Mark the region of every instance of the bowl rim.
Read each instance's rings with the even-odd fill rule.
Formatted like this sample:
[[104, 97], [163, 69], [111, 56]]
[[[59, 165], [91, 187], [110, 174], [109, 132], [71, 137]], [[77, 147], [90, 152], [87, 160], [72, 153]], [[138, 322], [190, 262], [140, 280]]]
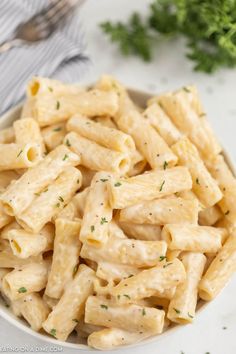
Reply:
[[[60, 341], [55, 339], [49, 335], [34, 331], [28, 325], [24, 320], [16, 317], [10, 309], [8, 311], [1, 300], [0, 302], [0, 317], [1, 317], [17, 328], [38, 339], [54, 345], [66, 348], [81, 350], [86, 351], [95, 351], [96, 349], [90, 347], [86, 344], [77, 343]], [[182, 325], [174, 324], [166, 331], [159, 335], [152, 336], [139, 342], [110, 349], [110, 351], [113, 351], [132, 348], [145, 345], [150, 344], [163, 338], [170, 334], [174, 331], [177, 331], [189, 324]], [[18, 118], [21, 110], [23, 106], [23, 102], [13, 107], [3, 114], [0, 118], [0, 129], [6, 128], [14, 121]], [[131, 87], [126, 87], [133, 100], [137, 102], [144, 101], [146, 102], [149, 98], [153, 97], [153, 93], [149, 92], [145, 90], [136, 89]], [[222, 148], [222, 153], [227, 163], [234, 175], [236, 175], [236, 170], [234, 166], [232, 161], [227, 152], [221, 144]], [[198, 305], [197, 313], [198, 317], [201, 313], [211, 302], [203, 302], [202, 299]], [[84, 86], [90, 87], [91, 84]]]

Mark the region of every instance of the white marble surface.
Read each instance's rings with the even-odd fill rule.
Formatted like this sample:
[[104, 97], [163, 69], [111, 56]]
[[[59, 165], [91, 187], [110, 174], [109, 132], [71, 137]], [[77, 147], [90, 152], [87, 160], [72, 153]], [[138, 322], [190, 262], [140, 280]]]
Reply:
[[[99, 30], [98, 24], [106, 19], [121, 20], [125, 19], [132, 10], [139, 10], [144, 14], [150, 2], [145, 0], [88, 0], [81, 11], [81, 17], [87, 33], [88, 45], [88, 51], [94, 63], [84, 80], [95, 80], [100, 74], [105, 73], [113, 74], [127, 85], [156, 93], [191, 83], [195, 83], [199, 88], [204, 105], [210, 120], [220, 140], [232, 157], [236, 162], [236, 144], [235, 140], [236, 122], [236, 70], [225, 70], [211, 76], [195, 73], [191, 69], [191, 63], [185, 59], [184, 54], [185, 50], [181, 42], [173, 41], [168, 44], [161, 43], [155, 54], [153, 62], [146, 64], [135, 58], [123, 58], [116, 49]], [[165, 338], [160, 338], [156, 343], [131, 349], [121, 349], [115, 353], [143, 354], [144, 350], [147, 354], [181, 354], [181, 350], [185, 354], [236, 354], [236, 343], [235, 339], [236, 327], [236, 277], [234, 277], [223, 293], [204, 310], [196, 319], [194, 325], [184, 326], [176, 332]], [[27, 345], [37, 350], [36, 346], [43, 346], [47, 344], [25, 334], [0, 318], [0, 348], [7, 345], [18, 346]], [[77, 350], [67, 349], [63, 351], [71, 354], [79, 352]]]

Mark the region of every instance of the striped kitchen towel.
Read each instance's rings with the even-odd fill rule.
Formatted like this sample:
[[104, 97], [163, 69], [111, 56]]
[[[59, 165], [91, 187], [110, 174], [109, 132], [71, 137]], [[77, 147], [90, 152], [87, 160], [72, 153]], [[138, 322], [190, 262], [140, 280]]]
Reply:
[[[0, 115], [23, 99], [27, 82], [32, 75], [37, 75], [56, 78], [67, 82], [78, 81], [88, 66], [90, 62], [88, 58], [85, 54], [85, 49], [84, 36], [78, 16], [79, 7], [68, 18], [65, 24], [57, 29], [48, 39], [30, 44], [25, 44], [18, 47], [14, 48], [7, 52], [0, 54]], [[29, 0], [0, 0], [0, 43], [12, 37], [15, 29], [21, 22], [24, 22], [47, 6], [50, 0], [39, 0], [35, 1]]]

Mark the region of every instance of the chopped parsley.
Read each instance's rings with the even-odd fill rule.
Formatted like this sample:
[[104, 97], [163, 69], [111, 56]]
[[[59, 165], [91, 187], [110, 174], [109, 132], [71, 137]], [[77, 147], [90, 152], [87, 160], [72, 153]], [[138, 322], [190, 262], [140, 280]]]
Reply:
[[102, 217], [100, 223], [102, 225], [106, 223], [108, 223], [108, 222], [105, 217]]
[[24, 287], [20, 287], [18, 290], [18, 293], [26, 293], [27, 291], [28, 290]]
[[91, 232], [94, 232], [95, 228], [94, 224], [93, 226], [92, 224], [90, 228]]
[[171, 265], [172, 264], [174, 263], [169, 262], [171, 263], [165, 263], [167, 264], [163, 265], [163, 268], [165, 268]]
[[17, 156], [17, 159], [23, 152], [23, 150], [21, 149]]
[[113, 185], [116, 187], [118, 187], [122, 185], [121, 182], [117, 182]]
[[78, 268], [78, 264], [74, 266], [73, 271], [73, 277], [77, 272]]
[[164, 171], [167, 167], [168, 165], [168, 162], [166, 161], [164, 161], [163, 167]]
[[71, 144], [69, 140], [67, 138], [65, 143], [69, 148], [71, 145]]
[[117, 295], [117, 298], [120, 299], [120, 295]]
[[33, 194], [37, 195], [35, 196], [40, 196], [40, 192], [37, 192]]
[[196, 178], [196, 182], [199, 186], [200, 185], [199, 178]]
[[107, 305], [101, 304], [100, 307], [104, 309], [108, 310], [108, 306]]
[[181, 312], [181, 311], [175, 308], [174, 307], [174, 311], [178, 314], [182, 313]]
[[48, 87], [48, 90], [51, 92], [53, 92], [53, 88], [52, 87]]
[[63, 158], [63, 162], [64, 161], [69, 157], [66, 153]]
[[145, 316], [146, 314], [146, 313], [145, 309], [142, 309], [142, 315]]
[[129, 299], [131, 299], [129, 295], [125, 294], [123, 294], [123, 296]]
[[71, 320], [75, 322], [75, 323], [79, 323], [80, 322], [76, 319]]
[[59, 110], [60, 106], [60, 102], [58, 100], [56, 103], [56, 110]]
[[101, 182], [105, 182], [109, 180], [107, 179], [100, 179]]
[[64, 200], [60, 195], [58, 198], [60, 202], [64, 202]]
[[159, 259], [159, 261], [163, 261], [164, 260], [168, 258], [165, 256], [160, 256]]
[[195, 317], [188, 312], [188, 317], [193, 318]]
[[60, 203], [56, 203], [55, 207], [56, 206], [58, 209], [60, 207]]
[[192, 93], [191, 92], [187, 87], [183, 87], [183, 90], [188, 93]]
[[62, 130], [62, 128], [60, 127], [58, 127], [52, 130], [55, 132], [58, 132]]
[[165, 180], [164, 180], [161, 185], [159, 189], [160, 193], [161, 192], [165, 183]]
[[50, 334], [55, 337], [56, 335], [56, 329], [52, 328], [54, 329], [51, 329]]

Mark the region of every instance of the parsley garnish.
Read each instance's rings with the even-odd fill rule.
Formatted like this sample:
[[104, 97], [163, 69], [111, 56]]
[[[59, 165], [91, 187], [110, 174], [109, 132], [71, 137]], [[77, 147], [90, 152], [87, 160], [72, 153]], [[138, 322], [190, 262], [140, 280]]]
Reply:
[[117, 298], [120, 299], [120, 295], [117, 295]]
[[55, 337], [56, 335], [56, 329], [52, 328], [54, 329], [51, 329], [50, 334]]
[[163, 268], [165, 268], [171, 265], [173, 263], [165, 263], [167, 264], [163, 265]]
[[78, 323], [80, 322], [76, 319], [72, 319], [72, 321], [76, 322], [74, 323]]
[[53, 88], [52, 87], [48, 87], [48, 90], [51, 92], [53, 92]]
[[118, 187], [122, 185], [121, 182], [117, 182], [113, 185], [116, 187]]
[[108, 223], [108, 222], [105, 217], [102, 217], [100, 223], [102, 225], [106, 223]]
[[181, 311], [175, 308], [174, 307], [174, 311], [178, 314], [182, 313], [181, 312]]
[[123, 296], [129, 299], [131, 299], [129, 295], [125, 294], [123, 294]]
[[108, 306], [103, 304], [101, 304], [100, 307], [107, 310], [108, 308]]
[[101, 182], [105, 182], [109, 180], [107, 179], [100, 179]]
[[93, 226], [92, 224], [90, 228], [91, 232], [94, 232], [95, 228], [94, 224]]
[[200, 185], [199, 178], [196, 178], [196, 182], [199, 186]]
[[188, 93], [192, 92], [186, 87], [183, 87], [183, 90]]
[[188, 312], [188, 317], [193, 318], [195, 317]]
[[165, 183], [165, 180], [164, 180], [161, 185], [159, 189], [160, 193], [161, 192]]
[[159, 261], [162, 261], [166, 259], [168, 257], [164, 256], [160, 256], [159, 259]]
[[78, 264], [74, 266], [73, 271], [73, 277], [77, 272], [78, 268]]
[[56, 103], [56, 110], [59, 110], [60, 106], [60, 102], [58, 100]]
[[27, 291], [28, 290], [24, 287], [20, 287], [18, 290], [18, 293], [26, 293]]
[[166, 161], [164, 161], [163, 167], [164, 171], [167, 167], [168, 165], [168, 162]]
[[175, 0], [153, 0], [148, 12], [147, 16], [143, 18], [142, 14], [136, 13], [132, 13], [126, 24], [120, 21], [115, 23], [108, 21], [101, 24], [102, 31], [108, 35], [112, 42], [116, 43], [123, 55], [135, 55], [146, 61], [150, 61], [156, 44], [157, 48], [160, 42], [160, 38], [165, 39], [185, 37], [186, 41], [187, 52], [186, 55], [194, 64], [194, 70], [211, 73], [222, 67], [227, 67], [231, 68], [236, 66], [236, 55], [235, 26], [236, 20], [235, 1], [206, 1], [202, 2], [194, 0], [183, 1]]
[[142, 309], [142, 315], [145, 316], [146, 314], [146, 313], [145, 309]]
[[60, 202], [64, 202], [64, 200], [60, 195], [58, 198]]
[[21, 149], [17, 156], [17, 158], [23, 153], [23, 149], [22, 151]]
[[66, 142], [65, 142], [68, 147], [72, 146], [71, 145], [70, 141], [67, 139], [66, 138]]
[[63, 162], [64, 161], [69, 157], [66, 153], [63, 158]]
[[60, 207], [60, 203], [56, 203], [55, 207], [56, 206], [58, 209]]
[[62, 130], [62, 128], [60, 127], [58, 127], [52, 130], [55, 132], [58, 132]]

